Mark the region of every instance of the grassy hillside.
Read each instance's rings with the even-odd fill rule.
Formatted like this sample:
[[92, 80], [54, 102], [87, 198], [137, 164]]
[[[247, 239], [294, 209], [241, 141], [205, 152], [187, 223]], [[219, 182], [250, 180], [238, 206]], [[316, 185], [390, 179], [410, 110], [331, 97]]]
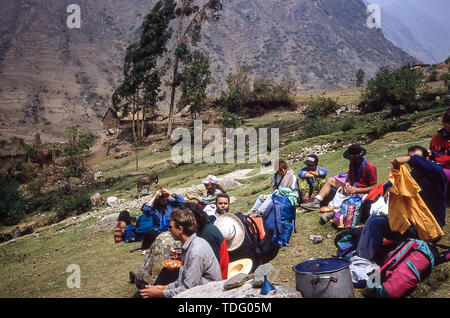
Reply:
[[[62, 223], [38, 229], [35, 233], [19, 238], [13, 243], [1, 243], [0, 248], [0, 280], [3, 286], [0, 290], [0, 297], [132, 297], [136, 289], [128, 283], [128, 272], [138, 267], [144, 257], [139, 252], [129, 253], [129, 244], [114, 244], [112, 232], [93, 232], [89, 227], [97, 221], [94, 217], [67, 227]], [[410, 127], [402, 131], [382, 132], [379, 139], [371, 139], [369, 132], [392, 128], [387, 120], [380, 120], [380, 114], [358, 115], [352, 128], [344, 132], [338, 130], [329, 134], [306, 139], [302, 137], [305, 118], [298, 112], [271, 112], [262, 117], [249, 120], [247, 127], [269, 127], [280, 123], [280, 118], [285, 118], [290, 126], [280, 137], [280, 156], [288, 159], [290, 154], [315, 144], [325, 144], [339, 140], [335, 151], [319, 156], [320, 164], [328, 169], [330, 176], [347, 170], [348, 161], [341, 156], [348, 144], [362, 139], [368, 152], [366, 157], [377, 166], [379, 184], [386, 181], [389, 173], [391, 158], [406, 154], [408, 147], [415, 144], [427, 146], [431, 137], [441, 125], [440, 117], [444, 111], [445, 106], [391, 120], [410, 123]], [[298, 211], [296, 225], [297, 233], [292, 236], [289, 247], [285, 247], [271, 263], [281, 272], [277, 280], [295, 288], [295, 274], [291, 268], [300, 262], [317, 257], [330, 257], [336, 253], [333, 241], [337, 232], [330, 224], [320, 225], [318, 212], [305, 213]], [[186, 187], [198, 184], [207, 174], [223, 175], [239, 169], [260, 168], [259, 164], [192, 164], [180, 166], [176, 168], [164, 166], [166, 159], [170, 159], [170, 149], [161, 152], [143, 151], [140, 155], [140, 167], [144, 169], [156, 165], [152, 171], [159, 173], [161, 185], [168, 188]], [[106, 178], [114, 177], [118, 180], [108, 189], [98, 189], [105, 195], [115, 195], [125, 199], [134, 199], [136, 194], [135, 177], [126, 175], [134, 170], [134, 158], [131, 156], [123, 159], [107, 161], [94, 168], [102, 170]], [[231, 207], [231, 212], [245, 212], [251, 207], [258, 195], [270, 193], [270, 174], [254, 176], [240, 181], [243, 185], [229, 192], [238, 199]], [[450, 264], [439, 265], [417, 289], [411, 297], [450, 297]], [[81, 289], [69, 289], [65, 283], [70, 274], [65, 271], [70, 264], [79, 264], [81, 272]], [[309, 239], [309, 235], [321, 235], [325, 237], [328, 233], [332, 236], [319, 244], [313, 244]], [[445, 236], [441, 242], [450, 245], [448, 225], [444, 228]], [[304, 166], [301, 160], [289, 166], [295, 171]], [[330, 123], [339, 119], [331, 116]], [[138, 206], [130, 212], [137, 214]], [[359, 289], [356, 296], [362, 296]], [[447, 224], [450, 219], [447, 213]]]

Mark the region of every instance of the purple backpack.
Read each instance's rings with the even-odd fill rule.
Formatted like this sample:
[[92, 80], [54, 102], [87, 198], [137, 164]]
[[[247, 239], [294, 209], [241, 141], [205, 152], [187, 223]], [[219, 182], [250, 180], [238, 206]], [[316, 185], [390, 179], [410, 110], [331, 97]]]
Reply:
[[381, 284], [375, 287], [376, 296], [380, 297], [399, 298], [409, 295], [423, 279], [429, 275], [435, 264], [434, 256], [426, 242], [420, 240], [410, 239], [400, 244], [395, 250], [388, 254], [381, 268], [379, 269]]
[[340, 210], [336, 212], [333, 218], [333, 222], [339, 229], [343, 229], [354, 228], [360, 225], [360, 209], [362, 202], [361, 196], [355, 194], [346, 199], [341, 203]]

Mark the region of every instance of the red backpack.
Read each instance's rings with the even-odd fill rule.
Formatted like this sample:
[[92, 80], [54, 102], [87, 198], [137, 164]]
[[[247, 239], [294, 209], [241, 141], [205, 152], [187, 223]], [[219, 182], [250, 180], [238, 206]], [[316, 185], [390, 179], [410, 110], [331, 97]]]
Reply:
[[[373, 281], [367, 283], [368, 288], [374, 290], [377, 297], [401, 298], [410, 294], [416, 287], [420, 283], [430, 274], [432, 269], [435, 265], [435, 261], [434, 256], [426, 242], [420, 240], [410, 239], [401, 244], [394, 250], [388, 254], [382, 266], [378, 271], [380, 284], [376, 287], [377, 281], [375, 277], [375, 285]], [[368, 278], [376, 276], [372, 275]]]

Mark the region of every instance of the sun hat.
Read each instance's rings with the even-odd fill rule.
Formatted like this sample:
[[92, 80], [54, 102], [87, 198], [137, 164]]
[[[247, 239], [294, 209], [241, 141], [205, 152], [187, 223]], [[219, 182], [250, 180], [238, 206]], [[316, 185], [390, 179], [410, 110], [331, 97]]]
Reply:
[[361, 158], [367, 153], [365, 149], [358, 145], [350, 145], [347, 150], [344, 152], [343, 157], [349, 160], [359, 158]]
[[252, 260], [248, 258], [243, 258], [245, 259], [240, 259], [229, 263], [228, 268], [228, 275], [227, 279], [229, 279], [235, 276], [240, 273], [247, 274], [249, 274], [252, 268], [253, 264]]
[[216, 177], [213, 175], [209, 175], [201, 182], [204, 184], [217, 184], [217, 177]]
[[229, 213], [225, 213], [217, 217], [216, 222], [215, 220], [214, 225], [219, 229], [223, 236], [226, 242], [227, 246], [227, 250], [230, 252], [235, 250], [241, 246], [244, 240], [245, 235], [245, 231], [244, 226], [240, 219], [233, 214]]

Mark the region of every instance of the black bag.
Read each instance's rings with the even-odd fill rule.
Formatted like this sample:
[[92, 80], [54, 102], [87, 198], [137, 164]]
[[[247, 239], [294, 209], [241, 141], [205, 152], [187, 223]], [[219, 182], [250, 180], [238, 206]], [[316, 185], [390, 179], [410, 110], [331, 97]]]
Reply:
[[278, 245], [273, 243], [272, 238], [273, 234], [272, 229], [266, 232], [263, 239], [260, 238], [260, 232], [257, 225], [252, 218], [245, 216], [241, 213], [237, 213], [236, 215], [244, 225], [245, 231], [245, 237], [241, 246], [236, 250], [229, 252], [229, 261], [231, 262], [239, 259], [246, 258], [252, 259], [253, 264], [251, 272], [253, 272], [257, 267], [270, 261], [277, 256], [279, 249]]

